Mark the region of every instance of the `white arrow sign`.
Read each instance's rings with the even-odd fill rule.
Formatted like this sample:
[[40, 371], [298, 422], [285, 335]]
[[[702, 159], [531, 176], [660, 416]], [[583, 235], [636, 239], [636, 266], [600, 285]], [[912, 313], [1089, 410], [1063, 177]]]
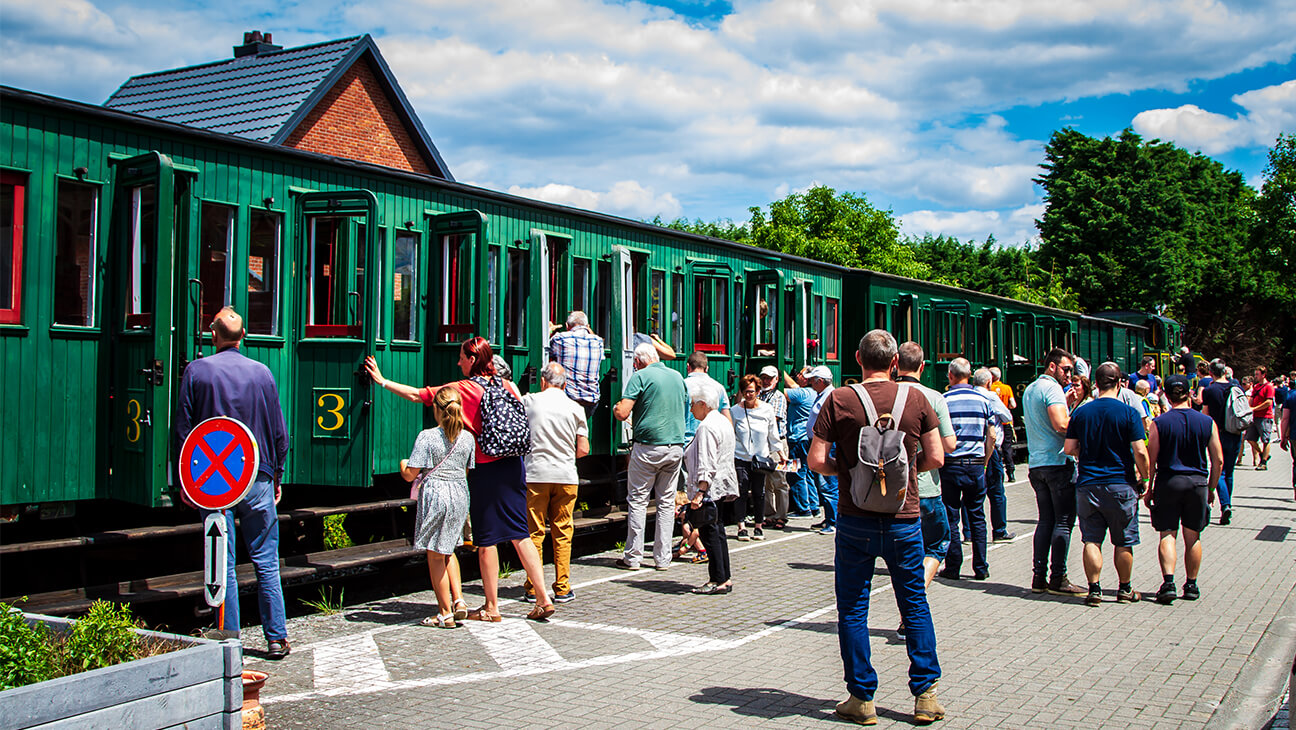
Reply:
[[227, 524], [224, 512], [213, 512], [206, 517], [203, 524], [204, 558], [204, 588], [203, 593], [207, 605], [214, 607], [220, 606], [226, 599], [226, 575], [228, 568]]

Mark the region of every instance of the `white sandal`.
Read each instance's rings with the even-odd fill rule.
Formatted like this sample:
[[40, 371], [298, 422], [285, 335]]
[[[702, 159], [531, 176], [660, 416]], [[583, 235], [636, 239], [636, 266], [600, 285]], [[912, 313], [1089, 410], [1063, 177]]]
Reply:
[[466, 603], [462, 598], [453, 602], [453, 618], [458, 621], [466, 620], [468, 613], [468, 608]]
[[419, 624], [425, 627], [433, 627], [451, 629], [457, 627], [454, 614], [449, 614], [425, 617]]

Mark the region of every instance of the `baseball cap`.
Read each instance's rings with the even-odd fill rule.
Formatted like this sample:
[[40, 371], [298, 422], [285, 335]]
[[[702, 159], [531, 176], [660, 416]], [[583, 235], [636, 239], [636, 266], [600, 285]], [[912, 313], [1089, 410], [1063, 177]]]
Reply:
[[778, 374], [778, 369], [773, 366], [764, 366], [759, 372], [760, 376], [765, 376], [776, 377]]
[[1077, 357], [1074, 364], [1074, 372], [1077, 376], [1086, 378], [1090, 377], [1090, 373], [1091, 369], [1088, 363], [1082, 358]]
[[1167, 392], [1175, 390], [1180, 390], [1187, 393], [1191, 388], [1191, 383], [1187, 376], [1180, 374], [1174, 374], [1169, 376], [1165, 380], [1164, 385]]
[[824, 365], [813, 367], [807, 375], [808, 378], [820, 378], [831, 382], [833, 378], [832, 372]]

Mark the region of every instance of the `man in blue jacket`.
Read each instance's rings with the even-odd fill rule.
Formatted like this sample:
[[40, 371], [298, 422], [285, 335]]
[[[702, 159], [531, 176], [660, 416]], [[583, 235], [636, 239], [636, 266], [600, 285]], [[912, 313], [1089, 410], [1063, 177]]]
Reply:
[[286, 634], [286, 614], [279, 571], [277, 504], [281, 495], [281, 477], [288, 453], [289, 442], [276, 384], [268, 367], [241, 354], [239, 348], [245, 332], [242, 318], [229, 306], [219, 311], [210, 326], [217, 354], [188, 363], [181, 382], [173, 433], [181, 443], [196, 425], [216, 416], [231, 417], [247, 426], [256, 441], [260, 457], [259, 471], [243, 500], [227, 510], [228, 548], [227, 596], [222, 630], [238, 632], [240, 628], [238, 589], [235, 567], [235, 516], [239, 518], [242, 536], [256, 572], [260, 614], [270, 659], [283, 659], [291, 650]]

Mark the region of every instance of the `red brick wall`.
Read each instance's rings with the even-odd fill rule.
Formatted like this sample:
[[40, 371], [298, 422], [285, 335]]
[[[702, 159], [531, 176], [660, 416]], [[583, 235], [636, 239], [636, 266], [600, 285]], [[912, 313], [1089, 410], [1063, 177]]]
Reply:
[[363, 57], [338, 82], [315, 107], [285, 142], [286, 146], [425, 174], [433, 173], [435, 162], [424, 159], [384, 91], [368, 59]]

